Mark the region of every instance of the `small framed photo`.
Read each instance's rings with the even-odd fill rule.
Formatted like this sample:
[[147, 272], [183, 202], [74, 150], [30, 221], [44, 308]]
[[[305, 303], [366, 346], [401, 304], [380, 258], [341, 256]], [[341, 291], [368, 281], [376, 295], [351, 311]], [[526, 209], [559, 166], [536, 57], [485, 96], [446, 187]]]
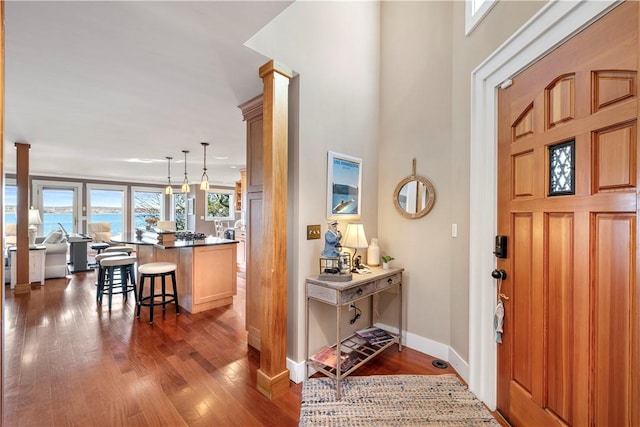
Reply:
[[327, 219], [359, 219], [361, 215], [361, 196], [362, 174], [362, 159], [329, 151], [328, 156], [327, 179]]

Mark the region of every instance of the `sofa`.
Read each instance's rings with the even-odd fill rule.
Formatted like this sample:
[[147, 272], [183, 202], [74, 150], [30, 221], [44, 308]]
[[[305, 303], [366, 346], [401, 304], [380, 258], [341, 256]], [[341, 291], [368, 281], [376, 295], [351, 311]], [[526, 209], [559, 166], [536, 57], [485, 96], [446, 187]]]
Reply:
[[[67, 273], [67, 259], [68, 245], [64, 233], [59, 229], [53, 229], [46, 237], [36, 237], [36, 244], [46, 246], [45, 263], [45, 279], [65, 277]], [[11, 277], [11, 270], [10, 259], [8, 252], [8, 247], [15, 245], [15, 240], [12, 240], [12, 236], [7, 234], [7, 228], [15, 230], [15, 224], [7, 224], [5, 227], [5, 256], [4, 269], [5, 273], [4, 278], [4, 283], [10, 283]]]
[[46, 241], [47, 237], [36, 237], [36, 244], [46, 246], [45, 265], [45, 279], [65, 277], [67, 273], [67, 260], [68, 244], [64, 235], [60, 241]]

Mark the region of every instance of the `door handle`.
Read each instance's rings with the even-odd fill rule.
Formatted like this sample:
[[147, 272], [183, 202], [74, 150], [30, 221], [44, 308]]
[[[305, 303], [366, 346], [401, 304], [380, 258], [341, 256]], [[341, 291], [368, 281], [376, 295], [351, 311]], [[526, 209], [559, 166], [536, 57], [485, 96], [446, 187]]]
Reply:
[[491, 276], [495, 279], [504, 280], [507, 278], [507, 274], [505, 270], [503, 269], [497, 270], [499, 269], [494, 269], [491, 274]]

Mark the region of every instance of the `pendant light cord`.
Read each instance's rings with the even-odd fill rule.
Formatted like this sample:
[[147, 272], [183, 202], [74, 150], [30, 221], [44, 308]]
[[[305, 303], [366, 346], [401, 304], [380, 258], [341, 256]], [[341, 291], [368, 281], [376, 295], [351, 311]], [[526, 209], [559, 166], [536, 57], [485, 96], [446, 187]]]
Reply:
[[190, 187], [188, 182], [187, 169], [187, 154], [190, 152], [187, 150], [181, 150], [184, 154], [184, 178], [182, 186], [182, 192], [185, 193], [189, 193], [190, 191]]

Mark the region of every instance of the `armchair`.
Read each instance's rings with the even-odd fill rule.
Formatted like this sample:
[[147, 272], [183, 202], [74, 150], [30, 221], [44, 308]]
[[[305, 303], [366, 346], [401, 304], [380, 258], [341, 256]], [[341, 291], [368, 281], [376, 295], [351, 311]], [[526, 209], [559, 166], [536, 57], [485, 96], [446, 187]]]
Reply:
[[4, 229], [4, 236], [5, 248], [16, 245], [17, 225], [16, 223], [6, 223]]
[[112, 236], [111, 231], [111, 222], [100, 222], [98, 223], [87, 223], [87, 232], [94, 242], [100, 242], [109, 243]]

